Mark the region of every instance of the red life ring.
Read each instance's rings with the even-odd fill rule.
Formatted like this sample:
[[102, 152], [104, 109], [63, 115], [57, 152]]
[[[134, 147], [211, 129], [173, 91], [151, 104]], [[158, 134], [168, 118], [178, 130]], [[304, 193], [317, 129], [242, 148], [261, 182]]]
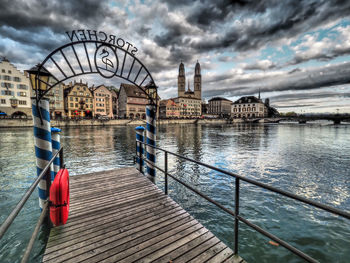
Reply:
[[56, 175], [54, 180], [50, 188], [50, 218], [53, 224], [56, 226], [65, 224], [68, 218], [69, 210], [69, 175], [67, 169], [61, 169]]

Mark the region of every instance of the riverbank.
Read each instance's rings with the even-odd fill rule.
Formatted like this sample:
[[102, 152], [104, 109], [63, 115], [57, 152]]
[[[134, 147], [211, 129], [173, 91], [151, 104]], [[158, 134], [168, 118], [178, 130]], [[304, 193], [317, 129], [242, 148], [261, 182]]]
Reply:
[[[146, 124], [146, 120], [137, 120], [123, 119], [109, 120], [87, 119], [81, 120], [51, 120], [51, 126], [58, 127], [66, 127], [89, 126], [127, 126], [142, 125]], [[157, 125], [170, 124], [196, 124], [194, 123], [203, 124], [226, 124], [228, 120], [222, 119], [167, 119], [163, 120], [157, 120]], [[0, 119], [0, 128], [16, 128], [33, 127], [33, 120], [27, 119]]]

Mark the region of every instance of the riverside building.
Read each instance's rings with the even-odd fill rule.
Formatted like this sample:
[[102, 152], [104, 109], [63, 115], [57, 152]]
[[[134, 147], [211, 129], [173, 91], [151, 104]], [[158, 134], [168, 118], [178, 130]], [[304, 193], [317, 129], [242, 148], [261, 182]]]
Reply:
[[129, 118], [133, 119], [135, 118], [142, 119], [146, 119], [146, 106], [148, 103], [148, 99], [146, 94], [136, 86], [134, 85], [122, 83], [120, 87], [118, 99], [118, 116], [121, 118]]
[[176, 103], [174, 99], [169, 99], [165, 100], [161, 100], [159, 106], [159, 117], [162, 118], [179, 118], [180, 116], [180, 105]]
[[[263, 118], [268, 116], [268, 106], [265, 104], [263, 102], [260, 98], [260, 93], [258, 98], [254, 96], [250, 96], [242, 97], [236, 101], [232, 104], [232, 114], [231, 116], [235, 118], [252, 118], [259, 117]], [[268, 102], [268, 99], [266, 99], [266, 102]]]
[[193, 85], [194, 89], [193, 92], [190, 88], [190, 84], [188, 81], [188, 88], [186, 91], [186, 78], [184, 64], [181, 62], [179, 66], [178, 81], [178, 97], [173, 100], [179, 105], [180, 109], [180, 117], [197, 117], [201, 116], [201, 99], [202, 101], [201, 94], [202, 87], [201, 76], [201, 70], [199, 62], [197, 61], [195, 68], [194, 80]]
[[101, 85], [94, 88], [93, 86], [91, 89], [93, 96], [93, 116], [105, 116], [109, 118], [113, 118], [113, 111], [112, 98], [113, 94], [112, 93], [108, 88], [103, 85]]
[[232, 101], [225, 98], [219, 97], [214, 97], [208, 101], [208, 113], [213, 115], [226, 116], [230, 116], [231, 114], [231, 109]]
[[0, 63], [0, 114], [15, 117], [27, 117], [32, 116], [31, 101], [31, 95], [30, 80], [25, 74], [20, 71], [12, 64], [5, 57]]
[[93, 113], [93, 97], [92, 93], [86, 84], [81, 82], [74, 82], [74, 84], [70, 83], [64, 89], [64, 93], [65, 109], [67, 116], [71, 118], [88, 117], [92, 117]]
[[[49, 98], [49, 102], [50, 118], [54, 119], [59, 118], [61, 118], [66, 116], [64, 108], [64, 84], [60, 83], [52, 88], [45, 96], [45, 97]], [[49, 82], [52, 86], [55, 82], [55, 81], [52, 77], [51, 79], [50, 77]]]

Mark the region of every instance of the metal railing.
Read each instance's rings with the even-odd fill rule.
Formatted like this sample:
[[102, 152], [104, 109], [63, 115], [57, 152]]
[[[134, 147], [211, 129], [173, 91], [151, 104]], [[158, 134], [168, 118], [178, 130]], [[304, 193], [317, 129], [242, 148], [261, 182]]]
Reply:
[[[63, 150], [62, 146], [54, 155], [36, 179], [28, 189], [16, 206], [7, 218], [3, 223], [0, 228], [0, 240], [2, 238], [17, 216], [35, 189], [38, 185], [41, 179], [46, 175], [46, 188], [49, 193], [51, 182], [51, 174], [50, 167], [54, 160], [59, 154], [60, 160], [60, 168], [64, 167]], [[27, 262], [28, 260], [36, 238], [40, 229], [40, 227], [44, 220], [48, 215], [49, 207], [46, 201], [43, 207], [39, 218], [26, 249], [22, 258], [21, 263]]]
[[[289, 250], [300, 257], [309, 262], [318, 262], [318, 261], [281, 239], [258, 226], [239, 215], [240, 180], [245, 182], [298, 201], [312, 206], [345, 218], [350, 220], [350, 213], [315, 201], [310, 200], [286, 191], [278, 189], [269, 185], [247, 178], [241, 176], [236, 174], [192, 159], [146, 143], [138, 141], [136, 141], [136, 146], [139, 146], [143, 145], [155, 148], [157, 150], [164, 152], [164, 170], [156, 165], [153, 165], [155, 168], [164, 173], [165, 177], [165, 194], [168, 194], [168, 176], [208, 201], [234, 217], [234, 254], [238, 255], [238, 244], [239, 222], [240, 221]], [[184, 160], [194, 163], [235, 178], [235, 211], [230, 210], [211, 198], [197, 190], [168, 172], [168, 154], [172, 155]], [[146, 163], [150, 162], [139, 153], [137, 156], [141, 160], [139, 166], [140, 172], [142, 168], [141, 164], [143, 159]]]

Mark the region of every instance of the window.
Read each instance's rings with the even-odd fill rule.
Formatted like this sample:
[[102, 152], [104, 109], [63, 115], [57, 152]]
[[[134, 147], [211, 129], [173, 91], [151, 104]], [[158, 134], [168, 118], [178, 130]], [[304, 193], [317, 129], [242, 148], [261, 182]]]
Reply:
[[15, 77], [12, 79], [16, 82], [20, 82], [21, 80], [19, 77]]
[[5, 80], [11, 80], [11, 77], [7, 75], [4, 75], [3, 78]]
[[74, 90], [73, 95], [77, 95], [77, 92], [75, 91]]
[[78, 103], [75, 103], [75, 107], [77, 108], [78, 107]]
[[2, 69], [2, 73], [5, 73], [5, 71], [6, 70]]
[[13, 72], [10, 70], [8, 70], [8, 74], [11, 74]]
[[73, 101], [73, 97], [70, 97], [70, 101]]
[[17, 92], [17, 95], [22, 97], [26, 97], [26, 92]]
[[73, 103], [70, 103], [70, 107], [73, 107]]
[[6, 99], [1, 99], [1, 104], [6, 104]]
[[17, 84], [17, 89], [27, 90], [28, 89], [27, 85], [21, 84]]
[[27, 105], [27, 101], [23, 100], [19, 100], [19, 105]]
[[76, 96], [75, 101], [78, 102], [78, 98]]
[[13, 88], [13, 84], [6, 82], [2, 82], [1, 85], [1, 87], [8, 88]]
[[6, 95], [10, 96], [13, 95], [13, 92], [8, 90], [2, 90], [1, 93], [2, 95]]
[[93, 108], [93, 106], [94, 105], [90, 104], [90, 108]]

